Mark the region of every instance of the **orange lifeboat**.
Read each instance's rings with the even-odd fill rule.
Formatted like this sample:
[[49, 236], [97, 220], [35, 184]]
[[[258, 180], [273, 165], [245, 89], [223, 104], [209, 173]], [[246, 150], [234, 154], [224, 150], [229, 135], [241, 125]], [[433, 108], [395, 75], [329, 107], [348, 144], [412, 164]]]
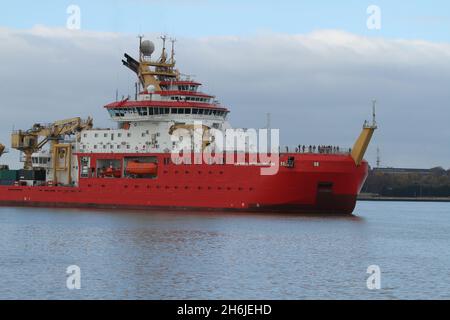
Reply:
[[130, 174], [142, 175], [147, 174], [151, 174], [153, 175], [157, 173], [157, 164], [152, 162], [148, 163], [141, 162], [137, 161], [131, 161], [127, 163], [126, 172]]

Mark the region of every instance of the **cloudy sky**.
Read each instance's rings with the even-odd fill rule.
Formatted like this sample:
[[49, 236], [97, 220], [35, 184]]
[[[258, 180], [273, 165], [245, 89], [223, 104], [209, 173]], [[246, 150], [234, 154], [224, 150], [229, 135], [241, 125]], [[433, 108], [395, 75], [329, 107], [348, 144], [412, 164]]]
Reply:
[[[442, 166], [450, 169], [450, 39], [450, 4], [446, 1], [355, 1], [289, 1], [187, 0], [75, 1], [17, 1], [1, 5], [0, 16], [0, 141], [8, 146], [10, 129], [27, 128], [37, 122], [48, 122], [74, 116], [93, 116], [96, 127], [113, 126], [102, 106], [114, 100], [116, 88], [125, 95], [134, 93], [134, 76], [119, 62], [125, 51], [136, 57], [137, 34], [144, 34], [160, 47], [157, 37], [164, 32], [177, 38], [177, 63], [181, 71], [204, 83], [204, 91], [214, 94], [232, 111], [230, 120], [235, 127], [261, 127], [265, 125], [266, 113], [271, 112], [272, 127], [280, 128], [282, 144], [328, 144], [351, 146], [359, 133], [363, 121], [371, 117], [371, 99], [378, 99], [378, 129], [366, 158], [374, 165], [376, 158], [376, 147], [380, 149], [382, 166], [423, 167]], [[67, 30], [67, 7], [72, 4], [78, 5], [81, 11], [80, 30]], [[381, 8], [381, 30], [367, 29], [367, 8], [373, 4]], [[17, 160], [19, 154], [11, 152], [0, 161], [11, 164]]]

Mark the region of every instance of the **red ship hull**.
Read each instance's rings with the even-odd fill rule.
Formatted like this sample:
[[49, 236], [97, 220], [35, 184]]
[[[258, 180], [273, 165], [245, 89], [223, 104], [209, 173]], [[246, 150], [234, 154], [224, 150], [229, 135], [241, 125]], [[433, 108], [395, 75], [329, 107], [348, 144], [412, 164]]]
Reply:
[[[357, 167], [350, 155], [322, 154], [283, 154], [280, 158], [280, 163], [290, 157], [295, 159], [293, 167], [280, 167], [277, 175], [260, 175], [260, 166], [248, 165], [214, 164], [188, 165], [163, 164], [163, 159], [171, 154], [154, 154], [158, 159], [159, 164], [157, 177], [152, 179], [108, 178], [80, 178], [78, 187], [50, 186], [0, 186], [0, 205], [59, 207], [71, 207], [162, 209], [224, 210], [270, 212], [349, 214], [353, 212], [356, 202], [356, 198], [367, 176], [368, 165], [365, 161]], [[92, 157], [123, 158], [124, 154], [88, 154]]]

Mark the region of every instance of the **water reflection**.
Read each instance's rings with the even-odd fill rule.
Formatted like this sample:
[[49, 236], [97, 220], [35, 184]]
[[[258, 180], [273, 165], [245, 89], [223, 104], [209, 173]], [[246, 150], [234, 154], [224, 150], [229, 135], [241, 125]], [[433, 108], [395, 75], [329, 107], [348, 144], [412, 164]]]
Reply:
[[[122, 299], [274, 299], [345, 298], [349, 299], [378, 298], [413, 298], [448, 297], [450, 285], [438, 275], [449, 274], [450, 254], [448, 253], [450, 224], [448, 203], [422, 205], [365, 202], [359, 204], [355, 216], [340, 216], [293, 214], [213, 212], [175, 212], [0, 208], [0, 267], [3, 277], [0, 281], [0, 298]], [[82, 271], [82, 290], [70, 291], [65, 288], [65, 268], [72, 264], [79, 265]], [[383, 273], [383, 289], [375, 292], [366, 289], [367, 267], [372, 264], [380, 265]], [[421, 288], [415, 287], [412, 281], [419, 281]]]

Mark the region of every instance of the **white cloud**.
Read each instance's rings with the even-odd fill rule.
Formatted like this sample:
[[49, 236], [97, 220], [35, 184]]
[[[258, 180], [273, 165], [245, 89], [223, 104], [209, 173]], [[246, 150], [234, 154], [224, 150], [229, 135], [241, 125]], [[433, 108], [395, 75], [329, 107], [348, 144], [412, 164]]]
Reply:
[[[272, 112], [273, 126], [281, 127], [281, 135], [286, 144], [337, 144], [350, 146], [358, 134], [363, 120], [370, 117], [371, 98], [376, 97], [379, 101], [379, 128], [367, 158], [374, 162], [376, 145], [381, 148], [383, 164], [397, 166], [450, 166], [450, 131], [448, 127], [450, 94], [448, 88], [450, 77], [450, 44], [364, 37], [335, 30], [325, 30], [302, 35], [268, 33], [245, 37], [227, 36], [199, 38], [178, 38], [176, 59], [182, 72], [194, 74], [197, 80], [205, 83], [205, 90], [218, 96], [221, 101], [232, 110], [231, 122], [238, 127], [256, 127], [265, 125], [265, 112]], [[67, 117], [93, 115], [97, 125], [111, 125], [102, 106], [114, 99], [116, 87], [124, 94], [133, 94], [134, 75], [120, 64], [124, 51], [136, 56], [137, 38], [133, 35], [65, 30], [39, 26], [29, 30], [23, 31], [0, 28], [0, 111], [0, 141], [7, 144], [12, 124], [17, 128], [27, 128], [35, 122], [46, 122]], [[16, 160], [17, 155], [10, 154], [7, 161]], [[158, 39], [156, 33], [148, 38]]]

